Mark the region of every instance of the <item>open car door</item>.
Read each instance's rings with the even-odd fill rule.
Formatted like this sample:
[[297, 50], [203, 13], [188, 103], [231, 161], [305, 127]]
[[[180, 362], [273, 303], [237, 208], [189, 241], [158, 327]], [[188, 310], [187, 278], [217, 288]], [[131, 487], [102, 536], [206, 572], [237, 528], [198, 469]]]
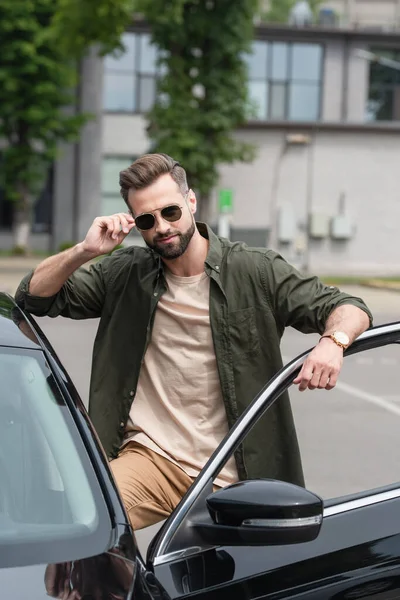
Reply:
[[[306, 600], [350, 598], [386, 599], [400, 598], [400, 484], [324, 501], [312, 492], [288, 483], [272, 480], [256, 480], [238, 483], [213, 493], [213, 481], [238, 446], [260, 418], [292, 383], [309, 352], [305, 352], [282, 369], [266, 386], [254, 400], [214, 453], [180, 503], [154, 539], [149, 549], [147, 561], [150, 579], [155, 577], [171, 599], [186, 598], [225, 600], [302, 598]], [[400, 342], [400, 322], [373, 328], [363, 334], [345, 353], [345, 357]]]

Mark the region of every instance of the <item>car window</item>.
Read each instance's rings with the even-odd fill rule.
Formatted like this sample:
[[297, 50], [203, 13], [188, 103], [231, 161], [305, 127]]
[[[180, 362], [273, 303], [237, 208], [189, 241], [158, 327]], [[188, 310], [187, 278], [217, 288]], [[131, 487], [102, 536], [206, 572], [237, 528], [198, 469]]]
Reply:
[[[8, 551], [13, 546], [17, 547], [19, 560], [25, 563], [50, 560], [54, 563], [56, 554], [61, 561], [70, 555], [72, 545], [78, 546], [78, 554], [89, 555], [103, 549], [102, 545], [109, 535], [110, 524], [106, 508], [85, 451], [65, 402], [58, 389], [52, 374], [41, 352], [14, 349], [0, 348], [0, 548], [5, 547]], [[7, 552], [0, 552], [0, 567], [7, 559]]]
[[342, 370], [336, 387], [332, 391], [316, 390], [301, 393], [292, 385], [290, 393], [301, 452], [307, 489], [318, 493], [326, 500], [393, 484], [400, 481], [400, 446], [398, 442], [400, 421], [400, 391], [398, 381], [400, 369], [400, 347], [396, 343], [368, 350], [345, 358]]

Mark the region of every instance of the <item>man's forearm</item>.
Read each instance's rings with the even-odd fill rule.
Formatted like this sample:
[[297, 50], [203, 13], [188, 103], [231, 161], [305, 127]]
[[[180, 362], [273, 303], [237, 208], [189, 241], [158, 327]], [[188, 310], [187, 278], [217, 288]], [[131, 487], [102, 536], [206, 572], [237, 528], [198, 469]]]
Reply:
[[333, 310], [326, 323], [325, 331], [323, 335], [329, 335], [336, 331], [341, 331], [346, 333], [349, 337], [351, 343], [370, 326], [370, 320], [368, 314], [361, 309], [348, 303], [347, 305], [342, 305]]
[[49, 297], [55, 295], [61, 288], [70, 275], [76, 270], [94, 257], [84, 250], [82, 244], [77, 244], [76, 246], [46, 259], [36, 267], [29, 285], [29, 293], [34, 296], [45, 297]]

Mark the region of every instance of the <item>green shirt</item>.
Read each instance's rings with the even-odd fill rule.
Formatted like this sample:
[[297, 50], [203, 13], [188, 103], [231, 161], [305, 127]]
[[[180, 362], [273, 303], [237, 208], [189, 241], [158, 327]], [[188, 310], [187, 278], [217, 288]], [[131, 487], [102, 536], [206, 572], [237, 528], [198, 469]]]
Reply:
[[[285, 327], [291, 326], [304, 333], [323, 332], [328, 316], [338, 305], [351, 304], [359, 307], [372, 317], [362, 300], [325, 285], [318, 278], [302, 276], [278, 254], [265, 248], [250, 248], [243, 243], [234, 243], [216, 236], [207, 225], [197, 223], [200, 234], [209, 239], [209, 249], [205, 264], [205, 270], [210, 279], [210, 321], [221, 386], [229, 427], [233, 425], [257, 394], [282, 366], [280, 343]], [[151, 335], [155, 312], [159, 298], [166, 289], [163, 264], [159, 256], [149, 249], [135, 246], [119, 250], [90, 266], [78, 269], [54, 297], [35, 297], [29, 294], [30, 273], [22, 281], [16, 293], [16, 300], [21, 307], [37, 316], [62, 316], [76, 319], [101, 318], [94, 345], [89, 404], [89, 414], [109, 458], [117, 457], [137, 386], [141, 366]], [[264, 477], [304, 484], [298, 443], [288, 396], [286, 392], [257, 423], [235, 454], [240, 479]]]

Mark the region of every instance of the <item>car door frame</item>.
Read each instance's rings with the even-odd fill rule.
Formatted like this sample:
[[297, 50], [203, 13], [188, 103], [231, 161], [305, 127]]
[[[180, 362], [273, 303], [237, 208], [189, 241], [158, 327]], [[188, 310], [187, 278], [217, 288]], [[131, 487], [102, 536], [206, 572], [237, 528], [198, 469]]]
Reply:
[[[192, 526], [196, 513], [206, 510], [205, 499], [212, 491], [212, 482], [256, 422], [292, 383], [311, 349], [291, 361], [269, 381], [249, 406], [213, 454], [176, 509], [171, 515], [150, 545], [147, 558], [148, 569], [153, 570], [160, 582], [171, 594], [171, 585], [165, 585], [164, 576], [168, 570], [163, 567], [201, 555], [215, 547], [204, 543], [196, 534]], [[385, 502], [397, 501], [400, 509], [400, 483], [380, 490], [371, 490], [364, 494], [339, 498], [325, 503], [324, 518], [325, 523], [332, 522], [342, 515], [352, 513]], [[400, 343], [400, 321], [371, 328], [360, 336], [344, 353], [345, 357], [364, 351], [392, 344]]]

